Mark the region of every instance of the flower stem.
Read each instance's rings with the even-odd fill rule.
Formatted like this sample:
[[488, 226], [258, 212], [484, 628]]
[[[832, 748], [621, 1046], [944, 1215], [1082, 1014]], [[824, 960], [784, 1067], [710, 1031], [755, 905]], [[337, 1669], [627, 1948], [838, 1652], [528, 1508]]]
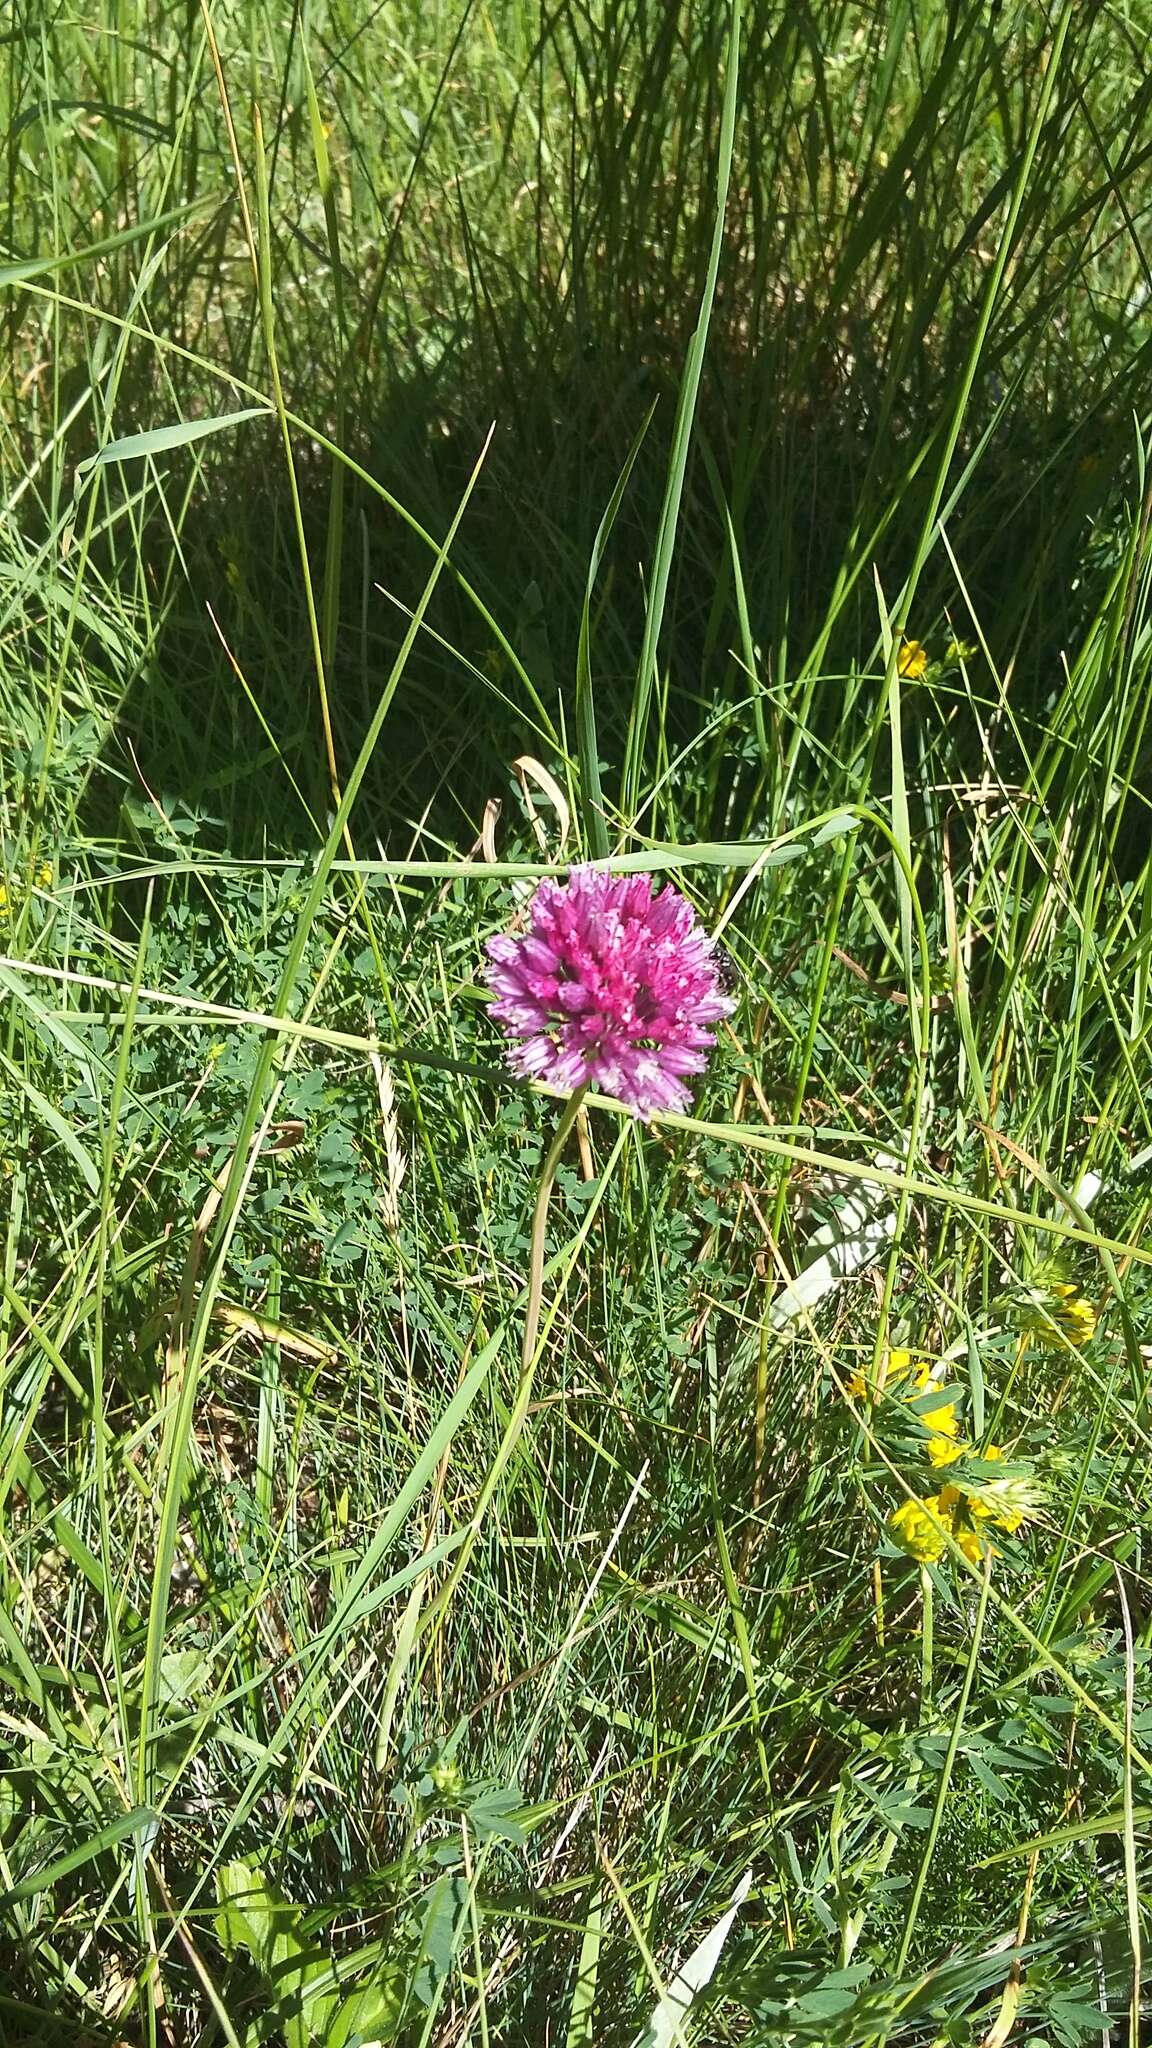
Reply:
[[899, 1978], [907, 1962], [944, 1812], [951, 1786], [951, 1781], [978, 1664], [991, 1583], [992, 1553], [990, 1549], [985, 1553], [983, 1579], [976, 1613], [968, 1659], [954, 1715], [948, 1746], [937, 1784], [936, 1796], [893, 1972]]
[[926, 1566], [921, 1563], [920, 1572], [922, 1603], [921, 1666], [921, 1688], [920, 1715], [922, 1726], [930, 1723], [933, 1688], [934, 1638], [934, 1589], [931, 1575]]
[[556, 1174], [564, 1148], [581, 1109], [587, 1089], [583, 1086], [574, 1092], [565, 1106], [543, 1166], [533, 1216], [529, 1261], [528, 1286], [521, 1357], [521, 1385], [531, 1380], [538, 1340], [543, 1290], [547, 1217]]
[[547, 1217], [551, 1193], [562, 1153], [582, 1105], [586, 1090], [583, 1086], [571, 1096], [562, 1113], [543, 1166], [533, 1216], [520, 1376], [508, 1421], [481, 1488], [470, 1521], [446, 1581], [422, 1621], [419, 1632], [423, 1638], [434, 1637], [467, 1570], [486, 1515], [501, 1478], [516, 1449], [528, 1414], [534, 1380], [543, 1290]]

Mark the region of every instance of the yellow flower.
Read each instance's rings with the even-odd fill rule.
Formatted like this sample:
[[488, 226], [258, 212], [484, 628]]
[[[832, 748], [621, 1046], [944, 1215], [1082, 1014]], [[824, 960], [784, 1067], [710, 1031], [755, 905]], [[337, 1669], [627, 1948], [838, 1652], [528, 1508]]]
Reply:
[[1014, 1534], [1021, 1526], [1024, 1518], [1022, 1512], [1003, 1506], [999, 1507], [984, 1494], [966, 1495], [966, 1510], [974, 1525], [991, 1522], [994, 1527], [1000, 1528], [1009, 1534]]
[[[919, 1405], [916, 1410], [917, 1419], [933, 1434], [953, 1438], [957, 1436], [958, 1426], [955, 1400], [948, 1399], [926, 1407]], [[945, 1391], [940, 1389], [941, 1395]]]
[[[934, 1431], [929, 1440], [927, 1448], [929, 1460], [935, 1468], [943, 1468], [955, 1462], [964, 1456], [967, 1448], [963, 1441], [955, 1439], [947, 1433]], [[955, 1428], [955, 1420], [953, 1411], [953, 1431]]]
[[[1026, 1477], [980, 1478], [968, 1491], [969, 1510], [976, 1521], [990, 1520], [1011, 1535], [1035, 1513], [1037, 1501]], [[1002, 1447], [990, 1444], [978, 1454], [983, 1462], [999, 1462], [1003, 1457]]]
[[901, 645], [897, 662], [898, 673], [903, 677], [914, 680], [922, 677], [925, 673], [928, 663], [927, 653], [922, 643], [913, 639], [903, 639]]
[[932, 1406], [916, 1408], [916, 1418], [928, 1432], [927, 1452], [930, 1462], [937, 1468], [947, 1466], [963, 1456], [965, 1447], [959, 1436], [956, 1404], [954, 1400], [942, 1400]]
[[[927, 1386], [931, 1377], [931, 1364], [925, 1360], [914, 1360], [911, 1352], [905, 1349], [893, 1349], [888, 1352], [883, 1377], [883, 1390], [895, 1390], [912, 1374], [915, 1387], [920, 1390]], [[848, 1392], [851, 1398], [858, 1400], [874, 1399], [880, 1391], [880, 1382], [869, 1381], [861, 1371], [856, 1371], [848, 1383]]]
[[941, 1496], [932, 1496], [922, 1500], [908, 1499], [890, 1516], [888, 1527], [902, 1547], [921, 1562], [928, 1563], [937, 1561], [943, 1556], [946, 1547], [944, 1531], [940, 1525]]
[[[40, 861], [31, 872], [31, 881], [34, 886], [48, 887], [54, 879], [54, 869], [49, 861]], [[20, 891], [10, 892], [6, 884], [0, 881], [0, 913], [11, 910], [15, 902], [19, 901]]]
[[[932, 1361], [896, 1347], [888, 1353], [882, 1388], [910, 1402], [917, 1396], [933, 1394], [938, 1398], [923, 1403], [918, 1400], [912, 1413], [929, 1435], [928, 1453], [933, 1465], [944, 1466], [963, 1455], [963, 1445], [949, 1441], [958, 1437], [957, 1404], [935, 1380]], [[851, 1398], [861, 1401], [877, 1398], [881, 1386], [869, 1382], [859, 1370], [850, 1379], [848, 1389]]]
[[[989, 1526], [1013, 1534], [1035, 1509], [1026, 1479], [992, 1478], [967, 1487], [949, 1481], [941, 1486], [939, 1493], [921, 1500], [908, 1499], [889, 1517], [889, 1529], [901, 1546], [922, 1563], [936, 1562], [944, 1555], [948, 1535], [970, 1562], [979, 1563], [986, 1553], [998, 1554], [989, 1532]], [[951, 1463], [964, 1454], [967, 1447], [939, 1438], [944, 1454], [938, 1454], [934, 1443], [929, 1444], [929, 1456], [935, 1464]], [[992, 1444], [979, 1454], [984, 1462], [996, 1462], [1004, 1456], [1001, 1448]]]
[[914, 1410], [917, 1419], [930, 1434], [929, 1455], [935, 1465], [943, 1465], [962, 1454], [962, 1446], [953, 1447], [946, 1441], [958, 1437], [957, 1409], [955, 1400], [948, 1397], [944, 1389], [935, 1378], [932, 1362], [922, 1358], [914, 1358], [907, 1352], [894, 1353], [890, 1357], [902, 1361], [901, 1376], [912, 1379], [908, 1395], [938, 1394], [939, 1398], [926, 1403], [918, 1401]]
[[1057, 1298], [1053, 1308], [1054, 1320], [1070, 1343], [1079, 1348], [1087, 1344], [1095, 1334], [1097, 1317], [1091, 1304], [1072, 1283], [1057, 1283], [1051, 1291]]
[[[939, 1500], [940, 1514], [947, 1524], [952, 1537], [964, 1555], [973, 1563], [978, 1563], [983, 1556], [986, 1540], [981, 1533], [971, 1500], [958, 1487], [947, 1485], [942, 1488]], [[995, 1555], [995, 1547], [989, 1542], [986, 1547]]]
[[1095, 1309], [1075, 1283], [1048, 1280], [1034, 1291], [1032, 1302], [1025, 1316], [1025, 1327], [1037, 1336], [1052, 1338], [1053, 1326], [1067, 1344], [1078, 1349], [1087, 1345], [1095, 1335], [1097, 1320]]

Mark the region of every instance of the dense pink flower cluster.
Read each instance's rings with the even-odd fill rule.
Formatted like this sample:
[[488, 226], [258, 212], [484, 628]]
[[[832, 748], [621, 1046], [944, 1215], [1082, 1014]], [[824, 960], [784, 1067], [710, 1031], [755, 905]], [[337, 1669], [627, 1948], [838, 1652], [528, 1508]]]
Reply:
[[734, 1007], [721, 990], [711, 941], [697, 925], [691, 905], [670, 885], [654, 893], [650, 875], [615, 876], [587, 866], [574, 868], [567, 884], [542, 881], [529, 908], [530, 929], [521, 936], [501, 935], [488, 941], [489, 981], [496, 997], [491, 1010], [514, 1042], [508, 1057], [517, 1074], [571, 1090], [588, 1083], [624, 1102], [641, 1118], [688, 1107], [691, 1097], [683, 1077], [701, 1072], [715, 1038], [712, 1027]]

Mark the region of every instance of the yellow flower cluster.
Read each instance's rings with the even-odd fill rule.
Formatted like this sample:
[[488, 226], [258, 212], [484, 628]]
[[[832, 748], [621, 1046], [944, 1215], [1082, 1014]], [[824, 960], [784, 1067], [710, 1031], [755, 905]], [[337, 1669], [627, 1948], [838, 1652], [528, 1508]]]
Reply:
[[[974, 1489], [948, 1483], [938, 1493], [923, 1499], [908, 1499], [889, 1517], [889, 1528], [904, 1549], [921, 1562], [935, 1562], [944, 1555], [949, 1536], [971, 1562], [980, 1562], [986, 1549], [997, 1554], [988, 1531], [996, 1527], [1012, 1535], [1022, 1524], [1030, 1508], [1026, 1491], [1011, 1481], [992, 1478]], [[1001, 1448], [991, 1444], [980, 1454], [985, 1461], [998, 1461], [1003, 1455]]]
[[1095, 1333], [1097, 1321], [1095, 1310], [1073, 1282], [1054, 1282], [1047, 1290], [1052, 1298], [1045, 1304], [1046, 1314], [1038, 1312], [1031, 1327], [1041, 1331], [1054, 1323], [1067, 1342], [1075, 1348], [1082, 1348], [1090, 1342]]
[[[1012, 1535], [1034, 1509], [1027, 1482], [991, 1475], [967, 1483], [944, 1482], [937, 1492], [923, 1498], [909, 1498], [889, 1517], [889, 1531], [908, 1553], [922, 1562], [934, 1563], [944, 1556], [950, 1537], [970, 1560], [977, 1563], [988, 1549], [996, 1554], [989, 1531], [996, 1528]], [[906, 1402], [915, 1401], [913, 1413], [927, 1431], [927, 1458], [936, 1469], [946, 1468], [969, 1456], [994, 1465], [1003, 1458], [1002, 1448], [993, 1444], [978, 1453], [959, 1436], [956, 1402], [934, 1376], [932, 1363], [904, 1349], [889, 1352], [881, 1386]], [[858, 1372], [849, 1381], [848, 1392], [854, 1400], [874, 1400], [882, 1389]], [[938, 1394], [938, 1399], [924, 1400], [929, 1394]]]
[[1032, 1268], [1024, 1282], [1011, 1290], [1009, 1297], [1010, 1310], [1018, 1329], [1054, 1349], [1065, 1346], [1080, 1350], [1091, 1342], [1097, 1331], [1098, 1319], [1096, 1309], [1076, 1282], [1063, 1278], [1060, 1265], [1053, 1259]]
[[[42, 861], [37, 864], [32, 876], [33, 885], [42, 888], [50, 886], [54, 878], [54, 869], [49, 861]], [[5, 883], [0, 880], [0, 913], [6, 911], [13, 902], [13, 897]]]
[[973, 644], [953, 636], [947, 641], [942, 660], [933, 661], [925, 644], [915, 639], [902, 638], [897, 657], [897, 670], [899, 675], [907, 680], [916, 681], [923, 679], [931, 669], [934, 676], [951, 668], [957, 667], [977, 652]]
[[909, 1379], [917, 1392], [925, 1389], [931, 1381], [932, 1369], [929, 1361], [915, 1357], [911, 1351], [904, 1349], [893, 1349], [888, 1352], [882, 1377], [875, 1382], [868, 1380], [860, 1370], [855, 1371], [848, 1383], [848, 1392], [851, 1399], [860, 1401], [875, 1399], [882, 1389], [899, 1390]]
[[[908, 1350], [894, 1349], [888, 1353], [883, 1389], [907, 1397], [939, 1392], [939, 1400], [917, 1400], [914, 1416], [928, 1431], [928, 1456], [934, 1466], [947, 1466], [963, 1454], [963, 1445], [959, 1442], [956, 1403], [936, 1381], [930, 1361], [916, 1357]], [[851, 1398], [861, 1401], [874, 1399], [881, 1390], [880, 1386], [869, 1383], [861, 1372], [856, 1372], [849, 1382], [848, 1391]]]

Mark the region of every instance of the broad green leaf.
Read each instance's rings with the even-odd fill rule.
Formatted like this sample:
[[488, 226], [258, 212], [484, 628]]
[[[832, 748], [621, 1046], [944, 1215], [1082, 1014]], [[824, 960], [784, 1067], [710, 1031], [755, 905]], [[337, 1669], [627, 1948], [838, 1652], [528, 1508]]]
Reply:
[[695, 1947], [663, 1994], [646, 2028], [636, 2043], [636, 2048], [676, 2048], [684, 2039], [684, 2023], [691, 2005], [712, 1979], [739, 1909], [751, 1888], [752, 1872], [748, 1870], [737, 1885], [729, 1908]]
[[216, 1873], [218, 1908], [215, 1918], [217, 1934], [226, 1953], [231, 1956], [244, 1947], [267, 1978], [275, 1968], [294, 1958], [313, 1960], [315, 1952], [300, 1933], [301, 1909], [284, 1900], [261, 1871], [237, 1860], [220, 1867]]
[[421, 1964], [413, 1984], [414, 1993], [424, 2005], [431, 2005], [437, 1988], [451, 1968], [465, 1923], [465, 1888], [459, 1874], [446, 1872], [436, 1880], [426, 1895], [421, 1916]]
[[365, 2044], [392, 2041], [398, 2032], [406, 2004], [408, 1983], [406, 1971], [397, 1966], [378, 1966], [372, 1982], [354, 1992], [341, 2003], [330, 2022], [326, 2038], [326, 2048], [345, 2048], [354, 2038]]
[[594, 2018], [603, 1930], [605, 1885], [601, 1882], [595, 1886], [589, 1899], [575, 1981], [570, 2002], [564, 2048], [594, 2048]]
[[274, 416], [267, 407], [252, 407], [202, 420], [184, 421], [118, 438], [77, 466], [78, 475], [95, 468], [145, 457], [176, 449], [257, 418], [270, 418]]

